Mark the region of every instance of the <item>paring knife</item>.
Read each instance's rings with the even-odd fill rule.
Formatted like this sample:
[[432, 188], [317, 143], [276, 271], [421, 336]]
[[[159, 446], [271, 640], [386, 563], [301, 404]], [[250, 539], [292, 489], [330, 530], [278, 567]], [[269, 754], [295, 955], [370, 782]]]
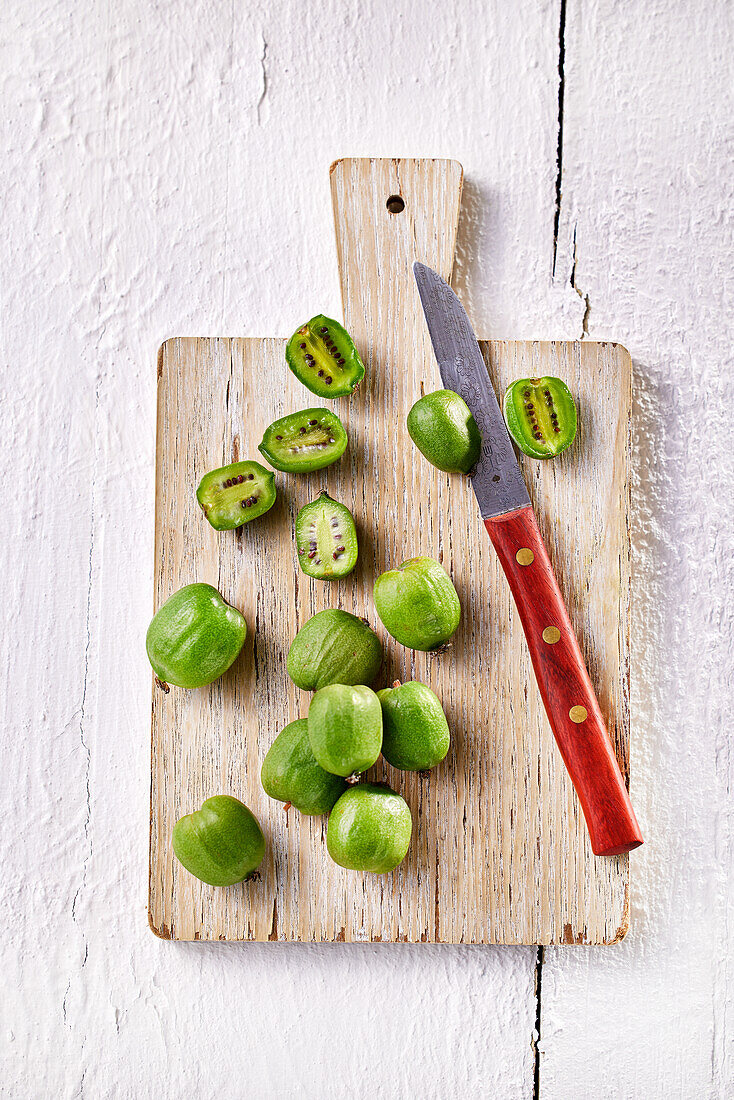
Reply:
[[525, 634], [539, 688], [552, 730], [583, 810], [595, 855], [611, 856], [630, 851], [644, 843], [587, 669], [550, 561], [505, 423], [474, 333], [462, 304], [446, 282], [433, 270], [416, 261], [413, 267], [420, 297], [444, 387], [461, 394], [477, 422], [483, 441], [480, 459], [471, 477], [481, 516], [511, 588]]

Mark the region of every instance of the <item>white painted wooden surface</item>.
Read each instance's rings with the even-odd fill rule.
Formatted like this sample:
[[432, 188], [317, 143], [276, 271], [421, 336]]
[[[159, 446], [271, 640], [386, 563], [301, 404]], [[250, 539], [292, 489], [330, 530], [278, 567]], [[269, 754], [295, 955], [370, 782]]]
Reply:
[[633, 762], [633, 794], [649, 841], [632, 862], [632, 931], [619, 948], [546, 950], [542, 974], [538, 1071], [542, 1097], [719, 1097], [731, 1090], [732, 950], [732, 462], [720, 437], [732, 377], [732, 5], [724, 1], [567, 0], [562, 189], [555, 279], [553, 261], [558, 105], [559, 2], [458, 0], [242, 4], [128, 0], [7, 0], [0, 11], [3, 232], [0, 238], [3, 464], [7, 500], [0, 567], [7, 592], [2, 635], [1, 807], [0, 1094], [15, 1097], [402, 1096], [529, 1097], [534, 1091], [535, 951], [494, 948], [165, 944], [150, 935], [145, 917], [149, 675], [142, 644], [151, 606], [155, 348], [171, 333], [287, 334], [293, 316], [340, 308], [325, 167], [343, 154], [455, 156], [467, 169], [457, 282], [479, 331], [499, 337], [575, 337], [616, 338], [631, 348], [636, 371], [635, 410], [633, 705], [641, 734]]

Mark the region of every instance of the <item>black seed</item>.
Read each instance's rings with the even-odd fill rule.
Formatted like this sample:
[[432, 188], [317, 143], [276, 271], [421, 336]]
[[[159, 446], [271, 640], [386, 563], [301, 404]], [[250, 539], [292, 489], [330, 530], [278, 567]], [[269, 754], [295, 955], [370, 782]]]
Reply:
[[306, 348], [306, 344], [305, 342], [301, 342], [299, 345], [300, 350], [301, 349], [305, 349]]
[[276, 440], [282, 440], [282, 435], [276, 435]]
[[241, 506], [242, 508], [246, 508], [247, 506], [247, 502], [244, 500], [241, 501]]
[[328, 334], [328, 329], [326, 326], [322, 326], [319, 331], [323, 334]]
[[334, 346], [331, 350], [330, 348], [330, 353], [334, 358], [338, 358], [339, 356], [338, 348], [337, 350]]
[[299, 549], [298, 551], [299, 555], [303, 555], [305, 552], [305, 550], [303, 549]]
[[339, 546], [338, 548], [337, 546], [337, 551], [340, 552], [340, 553], [345, 551], [345, 547], [343, 546]]
[[313, 426], [316, 425], [317, 425], [318, 421], [314, 419], [313, 419], [309, 421], [309, 424]]
[[322, 377], [324, 376], [324, 372], [323, 370], [319, 370], [318, 373], [318, 377]]
[[325, 381], [327, 385], [331, 385], [333, 380], [331, 376], [326, 376]]
[[309, 559], [313, 559], [315, 556], [316, 552], [317, 551], [313, 550], [309, 552], [308, 557]]
[[338, 364], [341, 366], [343, 366], [345, 362], [344, 358], [339, 358], [338, 360]]
[[335, 561], [338, 557], [338, 552], [334, 552], [332, 556]]
[[560, 432], [560, 428], [556, 425], [555, 427], [554, 425], [554, 431], [555, 433], [559, 433]]
[[255, 475], [252, 473], [248, 475], [248, 480], [254, 480]]
[[306, 433], [306, 429], [305, 427], [301, 427], [299, 430], [300, 435], [301, 434], [305, 434]]

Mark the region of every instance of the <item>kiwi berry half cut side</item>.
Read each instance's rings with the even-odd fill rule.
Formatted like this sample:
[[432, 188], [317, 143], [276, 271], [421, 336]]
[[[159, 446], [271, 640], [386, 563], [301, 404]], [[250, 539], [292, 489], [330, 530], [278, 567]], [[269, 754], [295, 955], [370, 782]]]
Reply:
[[332, 499], [323, 489], [317, 499], [303, 507], [298, 513], [295, 528], [299, 564], [302, 571], [313, 578], [333, 580], [343, 577], [352, 571], [357, 561], [358, 549], [356, 530], [353, 518], [346, 506]]
[[286, 360], [290, 369], [309, 390], [322, 397], [333, 398], [353, 393], [365, 375], [364, 365], [349, 334], [339, 322], [318, 314], [296, 331], [286, 345]]
[[272, 507], [276, 498], [274, 474], [256, 461], [247, 460], [216, 469], [204, 475], [197, 489], [197, 500], [211, 526], [217, 530], [227, 530], [236, 528], [262, 515]]
[[575, 438], [577, 430], [577, 410], [572, 394], [563, 380], [553, 376], [544, 376], [540, 378], [524, 378], [516, 380], [506, 390], [503, 401], [503, 411], [510, 435], [523, 453], [532, 458], [541, 459], [553, 458], [569, 447]]
[[347, 446], [347, 434], [338, 416], [326, 408], [310, 408], [291, 414], [276, 421], [267, 428], [258, 449], [271, 465], [277, 470], [294, 473], [308, 472], [328, 466], [340, 458]]

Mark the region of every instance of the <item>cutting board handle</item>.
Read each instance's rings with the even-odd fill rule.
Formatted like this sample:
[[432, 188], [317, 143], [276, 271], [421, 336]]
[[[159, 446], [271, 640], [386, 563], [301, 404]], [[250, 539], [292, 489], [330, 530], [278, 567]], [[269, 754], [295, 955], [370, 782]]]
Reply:
[[[448, 280], [452, 273], [464, 172], [459, 162], [445, 159], [383, 158], [342, 158], [331, 165], [330, 178], [339, 271], [345, 323], [360, 349], [369, 351], [374, 333], [405, 325], [405, 314], [396, 311], [407, 309], [418, 344], [423, 341], [425, 328], [412, 274], [413, 260], [426, 263]], [[378, 355], [389, 354], [389, 348], [379, 348]]]

